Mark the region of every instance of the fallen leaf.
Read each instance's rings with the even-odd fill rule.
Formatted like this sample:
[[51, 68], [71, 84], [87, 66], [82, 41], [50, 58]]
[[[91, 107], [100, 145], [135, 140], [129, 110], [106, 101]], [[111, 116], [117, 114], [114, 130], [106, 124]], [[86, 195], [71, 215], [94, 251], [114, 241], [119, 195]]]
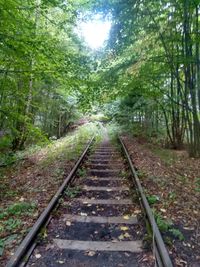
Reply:
[[120, 228], [122, 231], [126, 231], [129, 230], [129, 227], [125, 226], [121, 226]]
[[123, 240], [124, 239], [124, 235], [122, 233], [118, 238], [120, 239], [118, 240]]
[[34, 256], [38, 259], [41, 258], [41, 254], [37, 254]]
[[86, 251], [86, 253], [85, 254], [91, 257], [95, 255], [97, 253], [95, 251], [89, 250], [91, 251]]
[[141, 210], [136, 210], [135, 209], [134, 214], [138, 214], [141, 213]]
[[131, 237], [129, 233], [127, 231], [124, 235], [124, 237], [128, 238]]
[[128, 215], [124, 215], [123, 217], [125, 220], [129, 220], [129, 216]]
[[161, 208], [160, 211], [163, 211], [161, 212], [166, 213], [166, 209]]
[[70, 221], [66, 221], [66, 225], [69, 226], [71, 226], [71, 222]]

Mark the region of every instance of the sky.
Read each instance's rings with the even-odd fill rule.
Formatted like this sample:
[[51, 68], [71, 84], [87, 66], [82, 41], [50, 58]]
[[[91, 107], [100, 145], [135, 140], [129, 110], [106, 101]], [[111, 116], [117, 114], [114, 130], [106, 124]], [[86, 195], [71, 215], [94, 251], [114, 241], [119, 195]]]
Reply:
[[105, 41], [109, 38], [109, 34], [111, 26], [111, 21], [106, 20], [108, 21], [103, 20], [97, 15], [96, 15], [93, 20], [86, 22], [82, 22], [79, 29], [80, 33], [83, 37], [84, 38], [86, 43], [90, 48], [95, 50], [100, 48], [103, 47]]

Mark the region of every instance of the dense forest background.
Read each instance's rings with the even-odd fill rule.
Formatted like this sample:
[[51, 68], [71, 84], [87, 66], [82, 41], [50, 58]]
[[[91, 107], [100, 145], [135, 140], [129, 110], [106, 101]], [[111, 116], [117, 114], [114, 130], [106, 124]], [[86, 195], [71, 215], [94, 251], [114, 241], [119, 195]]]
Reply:
[[[168, 147], [179, 149], [186, 147], [191, 157], [200, 157], [200, 22], [200, 5], [198, 0], [146, 1], [129, 0], [125, 1], [108, 0], [92, 1], [31, 0], [27, 1], [0, 0], [0, 50], [0, 147], [2, 154], [9, 149], [15, 151], [33, 143], [44, 142], [52, 136], [61, 137], [66, 133], [71, 122], [85, 114], [103, 112], [112, 121], [127, 127], [133, 132], [156, 138]], [[102, 15], [102, 19], [106, 17], [112, 21], [110, 37], [106, 46], [98, 51], [91, 51], [77, 34], [76, 30], [81, 20], [90, 20], [95, 13]]]

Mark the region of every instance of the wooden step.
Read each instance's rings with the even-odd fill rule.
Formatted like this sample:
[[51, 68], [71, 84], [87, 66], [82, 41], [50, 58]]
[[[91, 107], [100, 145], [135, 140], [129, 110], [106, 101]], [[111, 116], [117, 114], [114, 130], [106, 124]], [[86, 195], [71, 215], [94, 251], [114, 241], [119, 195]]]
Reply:
[[95, 159], [90, 158], [88, 161], [88, 164], [101, 165], [111, 165], [115, 166], [116, 165], [122, 167], [124, 166], [123, 161], [114, 159], [106, 158], [108, 159], [103, 158], [99, 159], [97, 158], [93, 158]]
[[106, 170], [92, 169], [88, 169], [87, 173], [90, 175], [94, 176], [103, 177], [108, 176], [112, 176], [119, 175], [121, 171], [120, 169], [112, 170]]
[[126, 219], [122, 216], [104, 217], [106, 216], [84, 216], [68, 214], [65, 214], [64, 216], [64, 220], [72, 222], [92, 223], [107, 224], [137, 224], [138, 222], [137, 217], [135, 216], [127, 217], [127, 219]]
[[[119, 158], [119, 155], [113, 154], [114, 155], [108, 154], [92, 154], [89, 159], [92, 160], [98, 160], [96, 159], [103, 160], [101, 159], [108, 160], [112, 160], [110, 159], [114, 160], [112, 159], [116, 160], [114, 159]], [[121, 162], [121, 159], [120, 160]]]
[[106, 152], [110, 153], [115, 152], [113, 153], [118, 152], [116, 149], [107, 149], [109, 148], [105, 149], [107, 148], [101, 149], [103, 148], [99, 148], [95, 149], [95, 152]]
[[117, 187], [109, 187], [105, 186], [107, 187], [101, 186], [83, 186], [83, 190], [90, 191], [108, 191], [106, 192], [117, 191], [119, 192], [124, 191], [129, 191], [129, 188], [125, 186]]
[[[87, 204], [102, 205], [100, 204], [105, 205], [131, 205], [133, 204], [131, 200], [129, 199], [119, 199], [121, 200], [113, 199], [96, 199], [80, 198], [74, 198], [74, 201], [77, 201], [82, 203], [83, 204]], [[66, 204], [67, 206], [67, 203]]]
[[87, 241], [71, 240], [57, 239], [53, 239], [54, 243], [56, 244], [58, 248], [62, 249], [75, 250], [82, 250], [86, 251], [90, 250], [95, 251], [124, 251], [137, 253], [142, 252], [142, 241], [121, 241], [117, 242], [107, 241]]
[[96, 176], [87, 176], [86, 180], [87, 179], [95, 180], [99, 181], [103, 181], [101, 180], [108, 181], [106, 180], [111, 181], [109, 180], [118, 181], [127, 181], [125, 178], [121, 177], [117, 177], [113, 176], [109, 177], [110, 176], [106, 177], [103, 177], [99, 178]]
[[100, 164], [102, 163], [96, 164], [91, 163], [87, 165], [89, 166], [88, 167], [92, 169], [96, 169], [101, 170], [101, 169], [106, 170], [111, 170], [119, 168], [119, 164]]

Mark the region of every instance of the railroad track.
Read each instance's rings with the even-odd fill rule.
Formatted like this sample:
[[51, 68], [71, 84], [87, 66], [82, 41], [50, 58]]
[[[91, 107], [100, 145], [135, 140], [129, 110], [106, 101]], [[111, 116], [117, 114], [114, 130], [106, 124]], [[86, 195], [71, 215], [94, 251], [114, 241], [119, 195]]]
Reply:
[[[127, 151], [121, 139], [120, 140], [123, 151], [129, 164], [129, 171], [127, 171], [127, 164], [124, 163], [124, 158], [108, 140], [104, 140], [101, 144], [96, 147], [94, 152], [90, 153], [86, 161], [85, 158], [92, 143], [91, 140], [82, 155], [65, 181], [17, 250], [6, 267], [25, 266], [56, 267], [58, 266], [83, 267], [120, 267], [149, 266], [169, 267], [173, 266], [143, 191], [138, 178]], [[153, 241], [152, 245], [154, 253], [149, 250], [144, 249], [142, 241], [145, 233], [145, 217], [153, 230]], [[75, 178], [78, 172], [78, 179]]]

